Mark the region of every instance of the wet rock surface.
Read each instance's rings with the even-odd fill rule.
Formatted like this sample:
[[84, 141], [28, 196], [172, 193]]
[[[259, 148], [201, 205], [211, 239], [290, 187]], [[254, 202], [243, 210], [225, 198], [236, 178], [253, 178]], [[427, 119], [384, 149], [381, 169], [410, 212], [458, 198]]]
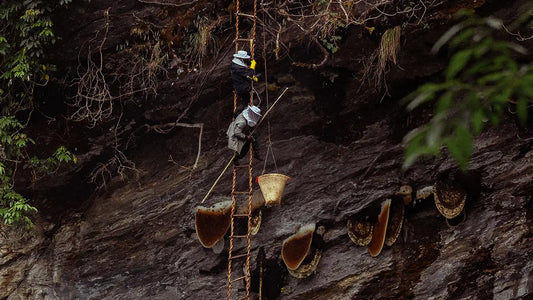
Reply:
[[[265, 172], [279, 172], [292, 177], [285, 188], [282, 205], [264, 209], [261, 230], [252, 240], [252, 267], [260, 246], [264, 248], [272, 276], [265, 281], [268, 297], [286, 299], [468, 298], [473, 299], [492, 297], [496, 299], [528, 298], [533, 296], [533, 174], [532, 129], [516, 126], [515, 116], [509, 114], [498, 128], [486, 130], [476, 139], [468, 174], [462, 176], [448, 154], [421, 161], [404, 172], [401, 168], [403, 149], [400, 138], [420, 121], [429, 118], [430, 109], [409, 116], [394, 100], [383, 100], [367, 91], [358, 91], [359, 83], [352, 73], [337, 66], [352, 61], [350, 55], [342, 53], [325, 66], [326, 70], [302, 70], [276, 61], [273, 74], [280, 86], [289, 86], [289, 91], [270, 116], [272, 146], [275, 162], [267, 153], [267, 124], [259, 130], [262, 156], [267, 158]], [[225, 130], [230, 121], [230, 90], [192, 110], [189, 120], [206, 124], [199, 167], [191, 171], [196, 154], [196, 133], [184, 129], [145, 138], [131, 154], [142, 174], [138, 180], [114, 180], [107, 190], [79, 196], [81, 203], [58, 214], [52, 210], [39, 216], [31, 233], [7, 230], [0, 238], [0, 299], [221, 299], [226, 297], [228, 242], [220, 255], [203, 248], [195, 236], [194, 217], [195, 209], [232, 155], [226, 147]], [[450, 227], [438, 212], [431, 198], [406, 209], [403, 231], [398, 241], [373, 259], [365, 248], [354, 245], [347, 236], [346, 223], [351, 216], [364, 215], [375, 219], [380, 203], [405, 183], [417, 188], [425, 187], [444, 177], [456, 179], [467, 188], [466, 219]], [[282, 240], [293, 234], [299, 224], [316, 223], [326, 228], [323, 253], [316, 274], [304, 279], [289, 277], [280, 258]], [[413, 83], [442, 69], [442, 63], [426, 55], [414, 61], [416, 52], [402, 63], [403, 70], [391, 84]], [[231, 174], [227, 172], [204, 205], [210, 205], [228, 197], [231, 191]], [[172, 115], [172, 109], [181, 105], [182, 98], [168, 100], [188, 82], [182, 81], [161, 96], [165, 101], [155, 103]], [[326, 95], [304, 72], [342, 82], [333, 88], [341, 91]], [[225, 80], [227, 63], [213, 72], [213, 82]], [[255, 161], [253, 176], [262, 174], [263, 162]], [[243, 283], [233, 284], [234, 295], [243, 295]], [[233, 249], [241, 254], [245, 245], [239, 241]], [[47, 195], [49, 203], [62, 196], [57, 193]], [[241, 274], [242, 265], [237, 263], [232, 272]], [[72, 185], [87, 179], [73, 177]], [[135, 9], [134, 3], [130, 3], [122, 8]], [[244, 188], [247, 177], [238, 182]], [[167, 160], [170, 154], [177, 163]]]

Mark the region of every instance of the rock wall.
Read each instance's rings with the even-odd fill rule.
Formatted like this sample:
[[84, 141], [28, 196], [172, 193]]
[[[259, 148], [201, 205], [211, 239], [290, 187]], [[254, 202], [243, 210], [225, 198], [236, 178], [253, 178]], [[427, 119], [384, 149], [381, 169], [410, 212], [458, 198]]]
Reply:
[[[356, 75], [360, 66], [354, 63], [354, 48], [363, 52], [375, 42], [359, 28], [351, 28], [346, 34], [342, 48], [322, 67], [313, 71], [292, 66], [287, 60], [273, 61], [269, 74], [279, 87], [290, 87], [270, 116], [270, 136], [265, 123], [259, 131], [266, 171], [286, 174], [292, 178], [285, 188], [282, 205], [264, 209], [261, 230], [252, 240], [252, 264], [255, 268], [258, 247], [264, 247], [270, 276], [264, 282], [266, 299], [367, 299], [384, 298], [451, 299], [466, 298], [525, 299], [533, 296], [533, 233], [533, 149], [531, 125], [526, 128], [517, 126], [516, 118], [510, 113], [498, 128], [485, 130], [475, 141], [473, 155], [467, 175], [462, 175], [447, 154], [421, 161], [404, 172], [401, 168], [403, 150], [401, 139], [408, 131], [430, 117], [431, 109], [427, 107], [409, 115], [397, 103], [399, 97], [422, 80], [441, 71], [446, 60], [429, 56], [427, 51], [440, 33], [430, 30], [407, 33], [399, 62], [403, 69], [391, 70], [389, 82], [393, 97], [383, 99], [367, 89], [360, 90]], [[128, 153], [142, 172], [141, 178], [122, 181], [117, 177], [105, 191], [83, 191], [84, 195], [67, 192], [71, 200], [58, 193], [46, 193], [46, 203], [80, 202], [53, 209], [43, 207], [32, 232], [7, 229], [0, 238], [0, 299], [220, 299], [226, 297], [226, 279], [228, 242], [220, 255], [203, 248], [196, 238], [194, 219], [195, 209], [232, 155], [226, 147], [225, 130], [231, 118], [231, 90], [226, 87], [229, 60], [217, 67], [202, 105], [192, 109], [188, 120], [206, 124], [199, 167], [191, 170], [196, 154], [196, 133], [193, 129], [179, 128], [166, 135], [150, 134], [138, 142], [138, 146]], [[401, 239], [376, 257], [371, 257], [366, 248], [354, 245], [347, 236], [346, 221], [354, 215], [375, 217], [375, 208], [404, 183], [418, 188], [430, 185], [438, 178], [453, 178], [467, 187], [466, 219], [449, 227], [430, 199], [407, 209]], [[316, 274], [304, 279], [297, 279], [288, 275], [280, 258], [282, 241], [293, 233], [298, 225], [314, 222], [326, 227], [324, 250]], [[182, 98], [170, 96], [186, 91], [188, 80], [183, 79], [174, 86], [169, 84], [153, 105], [171, 116], [179, 115]], [[231, 193], [231, 177], [229, 171], [216, 187], [207, 205], [226, 199]], [[62, 187], [67, 191], [87, 180], [75, 172]], [[520, 0], [506, 8], [499, 8], [493, 12], [505, 16], [512, 15]], [[263, 174], [263, 162], [254, 161], [253, 176]], [[141, 3], [121, 1], [128, 10], [140, 9]], [[232, 293], [243, 295], [242, 283], [236, 282]], [[94, 155], [87, 155], [86, 166], [94, 165]], [[269, 137], [274, 157], [266, 156]], [[234, 249], [242, 252], [245, 244], [237, 243]], [[98, 1], [94, 1], [95, 8], [104, 9]], [[271, 101], [280, 90], [270, 92]], [[242, 266], [238, 264], [233, 271], [239, 273]], [[247, 185], [243, 177], [239, 185]]]

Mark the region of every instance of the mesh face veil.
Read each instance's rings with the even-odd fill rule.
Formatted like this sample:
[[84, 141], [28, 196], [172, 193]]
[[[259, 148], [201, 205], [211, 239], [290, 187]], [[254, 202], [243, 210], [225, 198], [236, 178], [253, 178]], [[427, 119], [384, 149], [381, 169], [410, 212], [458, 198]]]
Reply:
[[261, 116], [261, 111], [258, 107], [249, 105], [243, 112], [243, 115], [247, 122], [250, 127], [254, 127], [260, 119], [262, 115]]

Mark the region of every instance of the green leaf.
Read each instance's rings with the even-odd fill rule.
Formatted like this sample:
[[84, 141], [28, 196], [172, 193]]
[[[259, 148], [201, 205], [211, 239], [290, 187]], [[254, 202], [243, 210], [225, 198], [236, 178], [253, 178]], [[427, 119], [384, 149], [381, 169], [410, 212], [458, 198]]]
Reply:
[[474, 58], [478, 59], [489, 52], [494, 48], [495, 42], [489, 37], [482, 39], [480, 43], [471, 48], [472, 49], [472, 53], [474, 56]]
[[468, 62], [469, 59], [472, 54], [473, 49], [468, 49], [457, 52], [455, 55], [453, 55], [449, 63], [449, 65], [446, 71], [446, 77], [448, 80], [454, 78], [465, 66]]
[[434, 98], [436, 92], [445, 87], [445, 86], [439, 84], [431, 83], [427, 83], [418, 88], [417, 90], [406, 98], [406, 100], [410, 100], [407, 106], [407, 110], [412, 110], [424, 103]]
[[424, 137], [421, 133], [420, 135], [414, 137], [408, 144], [405, 151], [404, 158], [403, 167], [404, 169], [410, 167], [416, 160], [419, 156], [423, 154], [423, 148], [422, 141]]
[[455, 25], [451, 28], [439, 38], [439, 39], [434, 45], [431, 50], [431, 53], [435, 54], [439, 51], [442, 46], [443, 46], [454, 36], [461, 30], [465, 27], [465, 24], [460, 23]]
[[419, 157], [424, 156], [434, 155], [438, 154], [438, 147], [429, 147], [427, 144], [427, 135], [429, 128], [427, 127], [423, 127], [410, 131], [404, 138], [403, 143], [407, 144], [404, 156], [404, 162], [402, 166], [405, 169], [411, 166]]
[[479, 134], [481, 131], [483, 127], [483, 124], [485, 116], [482, 110], [475, 110], [472, 116], [472, 126], [475, 134]]
[[444, 113], [446, 111], [451, 107], [453, 98], [453, 92], [449, 91], [445, 93], [439, 98], [439, 100], [437, 106], [435, 110], [436, 114]]
[[528, 74], [522, 77], [521, 92], [527, 97], [533, 98], [533, 74]]
[[486, 73], [490, 71], [491, 70], [488, 69], [493, 68], [493, 61], [482, 60], [480, 61], [475, 61], [465, 70], [464, 74], [467, 75], [476, 75], [479, 73]]
[[466, 170], [469, 161], [471, 156], [472, 148], [472, 138], [470, 133], [463, 125], [457, 125], [455, 132], [455, 138], [451, 138], [446, 141], [446, 144], [452, 156], [457, 162], [459, 166], [462, 170]]
[[490, 97], [490, 102], [499, 106], [506, 104], [507, 104], [512, 94], [512, 85], [510, 85], [501, 90], [500, 90], [496, 93], [492, 94]]
[[517, 114], [521, 123], [524, 124], [526, 123], [528, 115], [528, 106], [529, 102], [527, 98], [521, 97], [517, 103]]
[[458, 46], [473, 35], [474, 34], [474, 30], [472, 28], [468, 28], [461, 32], [455, 37], [450, 41], [450, 45], [453, 49], [454, 48]]
[[477, 80], [479, 85], [485, 85], [490, 83], [497, 82], [508, 77], [509, 75], [509, 73], [505, 72], [499, 72], [495, 73], [491, 73], [482, 77]]

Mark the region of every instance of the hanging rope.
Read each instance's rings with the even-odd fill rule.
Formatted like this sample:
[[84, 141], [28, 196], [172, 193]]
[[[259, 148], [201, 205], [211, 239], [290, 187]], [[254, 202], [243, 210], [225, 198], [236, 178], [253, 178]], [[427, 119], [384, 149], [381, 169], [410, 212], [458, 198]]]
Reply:
[[[266, 55], [266, 42], [265, 17], [264, 4], [263, 0], [261, 0], [261, 6], [263, 9], [262, 20], [263, 24], [262, 29], [263, 43], [263, 47], [264, 69], [265, 77], [264, 75], [265, 89], [265, 94], [267, 109], [269, 109], [269, 101], [268, 78], [268, 73]], [[267, 120], [267, 131], [268, 135], [267, 146], [267, 150], [264, 161], [261, 175], [265, 173], [269, 154], [273, 155], [272, 156], [276, 172], [278, 172], [278, 169], [272, 146], [271, 136], [270, 117]]]
[[[238, 45], [239, 33], [239, 16], [240, 6], [240, 2], [239, 0], [235, 0], [236, 2], [236, 6], [235, 8], [236, 14], [235, 29], [236, 27], [235, 34], [235, 53], [237, 53], [239, 49]], [[234, 91], [234, 99], [233, 118], [233, 120], [236, 114], [237, 104], [237, 94], [235, 90]]]
[[255, 47], [256, 32], [256, 28], [257, 4], [257, 0], [254, 0], [253, 25], [252, 32], [251, 51], [251, 58], [254, 59]]
[[234, 226], [233, 217], [235, 210], [235, 196], [236, 174], [236, 170], [234, 167], [233, 171], [232, 184], [232, 200], [231, 213], [232, 219], [231, 217], [230, 234], [230, 244], [229, 248], [228, 267], [228, 286], [227, 292], [228, 300], [231, 300], [231, 285], [232, 261], [231, 257], [232, 257], [233, 246]]
[[239, 31], [239, 20], [240, 6], [240, 2], [239, 0], [235, 0], [236, 4], [235, 10], [236, 14], [236, 18], [235, 27], [236, 28], [235, 33], [235, 53], [237, 53], [239, 49], [238, 47]]
[[249, 299], [249, 294], [251, 282], [250, 271], [250, 261], [251, 239], [251, 230], [252, 198], [252, 192], [253, 194], [252, 186], [253, 182], [252, 177], [252, 172], [253, 148], [250, 143], [249, 160], [249, 171], [248, 176], [249, 174], [248, 183], [249, 187], [248, 204], [247, 230], [247, 250], [245, 275], [246, 291], [246, 299]]
[[[252, 60], [256, 59], [255, 58], [255, 49], [256, 29], [256, 25], [257, 5], [257, 0], [254, 0], [254, 5], [253, 20], [252, 33], [252, 37], [250, 40], [250, 55]], [[250, 105], [253, 106], [253, 90], [254, 92], [253, 84], [253, 80], [251, 80], [252, 85], [252, 89], [250, 92]]]
[[[231, 286], [232, 264], [232, 258], [233, 244], [234, 226], [233, 217], [235, 210], [235, 196], [236, 174], [236, 170], [237, 169], [233, 168], [232, 185], [232, 193], [231, 191], [232, 199], [231, 213], [230, 236], [230, 240], [228, 261], [227, 288], [227, 299], [231, 300]], [[235, 0], [236, 5], [235, 10], [235, 29], [235, 53], [237, 53], [239, 49], [239, 45], [238, 41], [239, 37], [239, 22], [240, 2], [239, 0]], [[233, 109], [232, 120], [236, 119], [235, 118], [237, 107], [237, 94], [234, 89]], [[232, 162], [236, 155], [235, 151], [233, 157], [226, 167], [227, 168]], [[224, 170], [221, 175], [226, 171]]]

